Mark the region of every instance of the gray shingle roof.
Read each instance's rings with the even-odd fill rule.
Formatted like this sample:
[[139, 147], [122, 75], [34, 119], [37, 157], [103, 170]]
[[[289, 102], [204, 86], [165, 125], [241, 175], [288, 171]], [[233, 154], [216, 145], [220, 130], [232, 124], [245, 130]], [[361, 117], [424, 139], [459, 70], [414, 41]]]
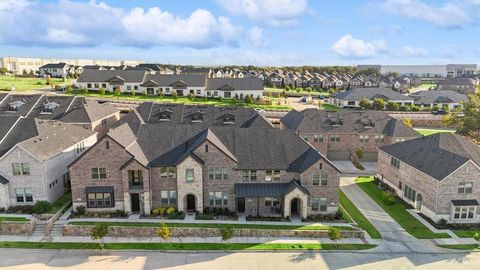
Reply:
[[119, 111], [114, 106], [108, 103], [103, 103], [101, 104], [96, 101], [92, 100], [87, 100], [81, 97], [76, 97], [65, 113], [58, 119], [64, 122], [71, 123], [91, 123], [105, 118], [114, 114]]
[[156, 74], [146, 74], [143, 82], [153, 81], [157, 83], [161, 86], [169, 86], [175, 83], [180, 81], [186, 83], [190, 87], [204, 87], [206, 83], [207, 78], [205, 74], [184, 74], [176, 75]]
[[421, 105], [421, 104], [444, 103], [459, 103], [462, 101], [467, 101], [467, 96], [462, 94], [455, 91], [447, 90], [432, 90], [428, 91], [421, 91], [408, 95], [415, 100], [415, 104]]
[[223, 87], [227, 86], [231, 87], [235, 90], [263, 90], [263, 81], [258, 78], [208, 78], [206, 88], [208, 90], [219, 90]]
[[81, 74], [77, 81], [78, 82], [107, 82], [111, 79], [117, 76], [123, 78], [127, 82], [135, 82], [139, 83], [143, 81], [146, 72], [143, 70], [103, 70], [89, 69], [85, 69]]
[[470, 142], [458, 134], [440, 133], [390, 145], [379, 148], [390, 155], [438, 180], [442, 180], [469, 160], [471, 160], [480, 166], [480, 148], [476, 145]]
[[68, 65], [67, 64], [63, 62], [59, 63], [51, 63], [44, 65], [38, 68], [41, 68], [39, 69], [48, 68], [63, 68]]
[[287, 183], [234, 183], [234, 189], [235, 197], [281, 197], [293, 190], [293, 189], [298, 188], [305, 194], [309, 194], [308, 190], [303, 187], [297, 180], [292, 180]]
[[[18, 143], [36, 136], [38, 135], [38, 131], [36, 127], [35, 120], [32, 118], [20, 118], [7, 135], [3, 139], [0, 143], [0, 157], [2, 156]], [[0, 117], [0, 123], [4, 123], [2, 121], [3, 117]]]
[[345, 91], [334, 94], [332, 97], [336, 99], [345, 100], [351, 100], [358, 101], [364, 98], [371, 100], [375, 98], [384, 98], [384, 97], [388, 100], [414, 100], [410, 97], [406, 96], [387, 88], [355, 88], [357, 89], [349, 90]]
[[[3, 101], [0, 105], [0, 115], [4, 115], [6, 114], [10, 115], [23, 116], [27, 116], [30, 111], [35, 105], [42, 97], [42, 95], [21, 95], [9, 94]], [[12, 110], [10, 105], [20, 105], [14, 110]]]
[[141, 152], [133, 155], [138, 155], [148, 162], [150, 166], [173, 166], [187, 156], [194, 155], [195, 148], [206, 140], [211, 142], [234, 160], [237, 160], [237, 169], [273, 169], [300, 172], [304, 171], [323, 157], [308, 144], [291, 131], [287, 130], [256, 128], [242, 128], [231, 126], [184, 125], [180, 124], [175, 125], [153, 124], [139, 124], [137, 132], [128, 132], [124, 130], [117, 132], [118, 128], [130, 128], [127, 123], [108, 133], [112, 138], [126, 145], [129, 141], [124, 138], [125, 134], [136, 134], [137, 142]]
[[342, 110], [338, 112], [331, 112], [314, 109], [307, 109], [302, 111], [293, 110], [286, 114], [281, 120], [282, 124], [286, 127], [300, 134], [344, 134], [348, 133], [361, 134], [382, 134], [394, 137], [417, 137], [421, 135], [407, 126], [401, 121], [394, 119], [384, 112], [369, 110]]

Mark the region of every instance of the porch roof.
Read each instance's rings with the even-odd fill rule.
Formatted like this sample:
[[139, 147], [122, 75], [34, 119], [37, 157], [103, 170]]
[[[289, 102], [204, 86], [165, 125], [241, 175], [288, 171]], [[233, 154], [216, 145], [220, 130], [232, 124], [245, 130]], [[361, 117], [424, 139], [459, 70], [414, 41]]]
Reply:
[[453, 200], [451, 201], [454, 206], [478, 206], [479, 204], [477, 200], [475, 199], [470, 199], [466, 200]]
[[9, 182], [10, 181], [1, 175], [0, 176], [0, 184], [7, 185]]
[[281, 197], [290, 192], [296, 188], [299, 188], [304, 194], [309, 194], [308, 190], [300, 184], [300, 182], [296, 180], [293, 180], [289, 182], [279, 183], [237, 183], [234, 185], [235, 193], [235, 197]]
[[85, 189], [85, 193], [113, 193], [114, 191], [114, 187], [112, 186], [96, 186], [92, 187], [86, 187]]

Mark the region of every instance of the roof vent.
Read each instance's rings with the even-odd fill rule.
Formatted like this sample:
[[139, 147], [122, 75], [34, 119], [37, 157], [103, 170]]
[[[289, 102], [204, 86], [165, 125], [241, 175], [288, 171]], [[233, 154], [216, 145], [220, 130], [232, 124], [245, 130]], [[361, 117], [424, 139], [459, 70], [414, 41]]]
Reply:
[[25, 104], [25, 102], [18, 100], [17, 101], [11, 102], [9, 105], [8, 111], [10, 111], [14, 112], [18, 111], [19, 108]]

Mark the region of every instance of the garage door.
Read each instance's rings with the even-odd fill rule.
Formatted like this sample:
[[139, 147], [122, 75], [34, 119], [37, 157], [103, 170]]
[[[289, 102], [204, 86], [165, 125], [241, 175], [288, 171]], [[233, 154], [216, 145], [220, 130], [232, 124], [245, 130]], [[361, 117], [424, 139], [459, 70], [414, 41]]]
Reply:
[[362, 159], [361, 160], [361, 161], [368, 162], [376, 162], [378, 159], [378, 152], [365, 152]]
[[331, 160], [350, 160], [350, 151], [329, 151], [327, 154], [327, 158]]

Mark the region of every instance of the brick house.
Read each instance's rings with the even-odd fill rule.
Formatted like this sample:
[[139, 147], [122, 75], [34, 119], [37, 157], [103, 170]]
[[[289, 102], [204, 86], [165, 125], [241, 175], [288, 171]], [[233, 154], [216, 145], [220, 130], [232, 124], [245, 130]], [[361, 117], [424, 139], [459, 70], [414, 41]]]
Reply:
[[406, 125], [400, 120], [394, 119], [384, 112], [368, 110], [343, 110], [336, 112], [323, 111], [315, 109], [307, 109], [302, 111], [292, 110], [280, 120], [282, 129], [288, 129], [292, 130], [302, 138], [308, 142], [331, 160], [350, 160], [357, 149], [363, 149], [364, 153], [363, 157], [363, 161], [376, 161], [377, 157], [378, 147], [415, 138], [421, 135]]
[[379, 153], [378, 172], [377, 176], [384, 183], [393, 188], [398, 196], [434, 221], [445, 220], [450, 223], [480, 223], [479, 211], [480, 185], [480, 148], [459, 135], [442, 133], [381, 147]]
[[325, 157], [291, 131], [264, 127], [245, 125], [249, 120], [239, 122], [235, 116], [224, 111], [223, 123], [205, 121], [196, 114], [182, 114], [184, 123], [178, 123], [175, 109], [169, 111], [170, 119], [166, 120], [162, 113], [165, 109], [147, 121], [134, 112], [129, 120], [111, 131], [70, 166], [74, 208], [81, 205], [86, 206], [88, 211], [113, 211], [118, 210], [148, 214], [155, 208], [172, 206], [181, 211], [194, 211], [203, 212], [204, 207], [220, 207], [246, 214], [268, 216], [288, 216], [297, 215], [304, 218], [308, 215], [332, 213], [338, 211], [338, 197], [337, 193], [340, 171]]

